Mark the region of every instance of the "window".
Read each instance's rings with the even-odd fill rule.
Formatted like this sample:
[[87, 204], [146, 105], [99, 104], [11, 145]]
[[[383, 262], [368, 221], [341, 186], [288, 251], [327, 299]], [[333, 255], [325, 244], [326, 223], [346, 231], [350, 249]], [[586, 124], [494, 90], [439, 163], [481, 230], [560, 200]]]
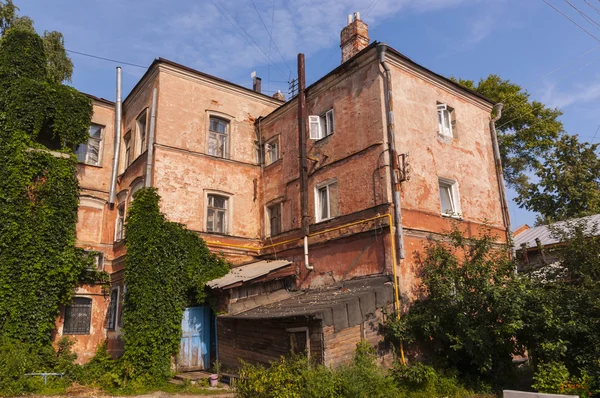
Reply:
[[87, 270], [93, 271], [94, 270], [103, 270], [103, 265], [104, 257], [103, 253], [94, 251], [85, 251], [85, 256], [89, 258], [91, 257], [92, 258], [92, 262], [91, 266], [92, 267]]
[[272, 205], [267, 207], [268, 223], [268, 235], [273, 236], [281, 233], [281, 204], [280, 203]]
[[224, 158], [228, 157], [228, 132], [229, 122], [223, 119], [215, 117], [210, 117], [209, 133], [208, 144], [208, 154], [214, 156]]
[[321, 139], [333, 134], [334, 130], [334, 113], [333, 109], [331, 109], [319, 116], [309, 116], [309, 125], [310, 139]]
[[100, 166], [100, 155], [102, 139], [102, 131], [104, 126], [92, 124], [89, 129], [89, 136], [87, 144], [80, 144], [76, 149], [76, 154], [79, 162], [91, 165]]
[[131, 161], [131, 147], [132, 143], [131, 136], [131, 131], [128, 131], [124, 137], [124, 146], [125, 150], [124, 151], [124, 156], [125, 168], [126, 168], [130, 165]]
[[145, 152], [146, 148], [147, 122], [147, 110], [144, 110], [136, 120], [136, 128], [140, 143], [140, 149], [139, 153], [141, 154]]
[[144, 182], [143, 180], [139, 180], [133, 184], [130, 189], [130, 204], [133, 202], [135, 195], [138, 191], [144, 187]]
[[124, 239], [124, 233], [125, 211], [125, 203], [123, 202], [118, 205], [117, 210], [117, 216], [115, 230], [115, 241], [120, 241]]
[[208, 232], [227, 233], [228, 231], [227, 225], [228, 211], [228, 198], [220, 195], [209, 194], [207, 197], [208, 198], [207, 213], [207, 224], [206, 228]]
[[458, 186], [457, 182], [449, 179], [439, 178], [439, 185], [440, 199], [441, 211], [442, 215], [454, 217], [460, 217], [460, 204], [458, 192]]
[[123, 288], [120, 300], [120, 312], [118, 316], [119, 321], [118, 322], [119, 327], [121, 327], [123, 324], [123, 312], [125, 296], [127, 292], [127, 287], [124, 283]]
[[315, 189], [315, 199], [316, 221], [318, 222], [327, 220], [336, 217], [339, 213], [337, 199], [337, 182], [334, 181], [318, 185]]
[[277, 137], [265, 143], [266, 162], [266, 166], [273, 163], [279, 159], [279, 138]]
[[89, 334], [90, 329], [92, 306], [92, 301], [90, 298], [80, 297], [74, 297], [70, 305], [65, 305], [65, 312], [63, 330], [63, 334]]
[[108, 307], [107, 326], [107, 330], [115, 330], [117, 318], [118, 311], [119, 293], [119, 288], [118, 286], [112, 289], [111, 291], [109, 309]]
[[440, 135], [449, 137], [453, 137], [452, 127], [453, 123], [453, 116], [454, 110], [446, 105], [447, 104], [443, 104], [437, 103], [438, 121], [438, 131]]

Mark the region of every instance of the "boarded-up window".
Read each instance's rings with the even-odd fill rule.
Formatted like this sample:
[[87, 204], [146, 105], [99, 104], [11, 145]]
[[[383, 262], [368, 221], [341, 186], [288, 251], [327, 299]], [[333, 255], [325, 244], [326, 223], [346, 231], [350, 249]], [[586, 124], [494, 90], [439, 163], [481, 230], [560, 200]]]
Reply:
[[70, 305], [65, 306], [65, 313], [63, 330], [63, 334], [89, 334], [90, 328], [92, 305], [92, 301], [90, 298], [80, 297], [74, 297]]

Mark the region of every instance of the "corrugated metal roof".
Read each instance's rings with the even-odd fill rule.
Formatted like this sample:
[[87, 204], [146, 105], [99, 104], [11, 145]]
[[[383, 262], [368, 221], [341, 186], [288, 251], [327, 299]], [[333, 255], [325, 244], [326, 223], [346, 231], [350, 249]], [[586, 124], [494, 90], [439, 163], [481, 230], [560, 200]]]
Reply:
[[559, 222], [552, 224], [535, 227], [525, 230], [514, 237], [514, 247], [517, 249], [521, 248], [522, 244], [525, 243], [527, 248], [536, 246], [536, 239], [537, 237], [542, 245], [551, 245], [559, 242], [559, 240], [554, 237], [551, 228], [563, 229], [569, 223], [578, 223], [582, 222], [586, 224], [586, 228], [592, 229], [596, 224], [600, 224], [600, 214], [589, 216], [567, 221]]
[[289, 260], [278, 260], [270, 261], [266, 260], [248, 264], [231, 269], [228, 274], [220, 278], [208, 282], [207, 285], [212, 288], [222, 288], [236, 283], [249, 281], [268, 274], [273, 271], [292, 264]]

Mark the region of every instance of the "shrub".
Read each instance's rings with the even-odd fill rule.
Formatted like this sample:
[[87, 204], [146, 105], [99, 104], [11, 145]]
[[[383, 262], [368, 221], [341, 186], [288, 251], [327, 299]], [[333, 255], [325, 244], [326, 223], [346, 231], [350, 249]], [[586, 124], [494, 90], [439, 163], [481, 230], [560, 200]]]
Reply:
[[577, 395], [582, 398], [591, 395], [590, 389], [591, 379], [584, 371], [581, 377], [573, 377], [563, 362], [551, 362], [549, 363], [540, 363], [533, 377], [534, 381], [532, 387], [540, 392], [549, 393], [571, 395]]

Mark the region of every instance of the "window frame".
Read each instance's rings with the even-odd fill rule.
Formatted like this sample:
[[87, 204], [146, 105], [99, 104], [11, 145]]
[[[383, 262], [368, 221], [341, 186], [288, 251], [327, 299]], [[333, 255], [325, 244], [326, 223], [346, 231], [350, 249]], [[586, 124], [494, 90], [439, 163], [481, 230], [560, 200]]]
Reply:
[[115, 231], [114, 242], [120, 242], [124, 240], [125, 236], [125, 220], [126, 216], [125, 201], [123, 201], [118, 203], [116, 210], [117, 210], [117, 214], [115, 224]]
[[[221, 234], [225, 235], [229, 235], [231, 231], [232, 195], [225, 193], [217, 191], [207, 191], [205, 194], [205, 221], [204, 226], [207, 233]], [[213, 230], [209, 230], [209, 213], [210, 209], [218, 211], [224, 211], [224, 226], [223, 231], [214, 231], [214, 220], [213, 223]], [[224, 199], [225, 208], [215, 208], [214, 206], [210, 206], [210, 197], [219, 197]]]
[[[207, 155], [222, 159], [230, 159], [231, 135], [231, 119], [230, 119], [222, 115], [208, 113], [207, 144]], [[223, 147], [223, 153], [221, 157], [219, 154], [212, 154], [210, 142], [211, 142], [211, 134], [215, 134], [215, 138], [218, 142], [219, 135], [220, 136], [224, 137], [225, 141]], [[220, 133], [220, 132], [211, 130], [212, 122], [213, 119], [220, 121], [225, 123], [225, 133]]]
[[[331, 180], [328, 180], [316, 185], [314, 189], [315, 197], [315, 219], [317, 223], [325, 221], [330, 220], [339, 216], [339, 202], [338, 205], [338, 214], [332, 215], [332, 209], [331, 186], [336, 185], [336, 187], [338, 182], [336, 178]], [[327, 195], [327, 217], [322, 217], [320, 210], [322, 206], [320, 193], [324, 188]], [[339, 195], [336, 195], [335, 200], [337, 201]]]
[[[88, 142], [85, 144], [79, 144], [76, 148], [75, 152], [78, 159], [78, 163], [94, 166], [101, 167], [102, 163], [103, 147], [105, 126], [97, 123], [90, 123], [90, 126], [88, 130], [89, 135], [88, 138]], [[89, 155], [90, 153], [89, 148], [91, 140], [97, 142], [98, 154], [96, 163], [91, 162], [89, 159]], [[91, 130], [94, 126], [99, 128], [100, 132], [100, 138], [92, 137], [91, 134]], [[85, 152], [84, 159], [80, 159], [79, 149], [85, 146]]]
[[[462, 219], [462, 215], [460, 201], [459, 189], [458, 182], [455, 180], [442, 177], [438, 177], [438, 187], [439, 199], [441, 215], [445, 217], [450, 217], [460, 219]], [[444, 210], [442, 202], [442, 188], [448, 189], [450, 202], [453, 208], [451, 212], [448, 212]]]
[[[273, 137], [267, 141], [264, 145], [264, 149], [265, 155], [264, 154], [265, 162], [266, 166], [270, 165], [276, 162], [281, 159], [280, 154], [280, 147], [279, 134], [278, 136]], [[272, 151], [273, 145], [275, 148], [275, 158], [273, 160]]]
[[133, 159], [132, 158], [132, 143], [133, 145], [132, 136], [132, 131], [128, 130], [126, 134], [123, 136], [124, 152], [123, 154], [124, 158], [124, 172], [131, 164]]
[[[92, 312], [93, 302], [92, 298], [80, 296], [74, 296], [72, 299], [70, 304], [65, 305], [64, 312], [62, 335], [89, 335], [91, 330]], [[72, 312], [74, 308], [80, 309], [84, 308], [87, 313], [86, 316], [88, 320], [87, 324], [87, 328], [77, 328], [75, 324], [71, 325], [73, 317]], [[77, 299], [86, 301], [86, 304], [78, 303], [80, 304], [74, 304]]]
[[[110, 299], [108, 308], [106, 329], [109, 331], [113, 331], [117, 330], [118, 324], [119, 305], [120, 295], [120, 286], [116, 286], [111, 289]], [[116, 290], [116, 297], [114, 301], [114, 306], [113, 303], [113, 294]]]
[[[139, 141], [139, 149], [138, 156], [144, 153], [147, 149], [143, 148], [147, 145], [148, 123], [148, 108], [146, 108], [136, 117], [135, 121], [136, 131], [137, 137]], [[144, 127], [144, 131], [142, 136], [140, 128], [141, 123], [141, 119], [143, 119]]]
[[[93, 257], [94, 265], [95, 268], [89, 268], [86, 270], [93, 271], [95, 270], [102, 271], [104, 270], [104, 253], [99, 251], [91, 250], [84, 250], [84, 255], [87, 257]], [[94, 254], [92, 256], [92, 253], [96, 253]]]
[[[439, 103], [438, 101], [437, 106], [438, 128], [438, 135], [445, 137], [452, 138], [454, 137], [453, 126], [453, 115], [454, 109], [444, 103]], [[447, 121], [447, 126], [443, 125]]]
[[334, 134], [335, 130], [335, 115], [333, 107], [323, 113], [319, 115], [309, 115], [309, 138], [313, 140], [318, 140], [323, 139], [329, 136]]
[[[283, 232], [282, 217], [282, 202], [275, 202], [277, 203], [272, 203], [265, 206], [265, 210], [266, 220], [265, 225], [266, 237], [275, 236]], [[273, 229], [272, 221], [273, 219], [272, 214], [272, 210], [277, 208], [279, 212], [278, 216], [279, 220], [278, 225], [278, 229], [274, 234]]]

